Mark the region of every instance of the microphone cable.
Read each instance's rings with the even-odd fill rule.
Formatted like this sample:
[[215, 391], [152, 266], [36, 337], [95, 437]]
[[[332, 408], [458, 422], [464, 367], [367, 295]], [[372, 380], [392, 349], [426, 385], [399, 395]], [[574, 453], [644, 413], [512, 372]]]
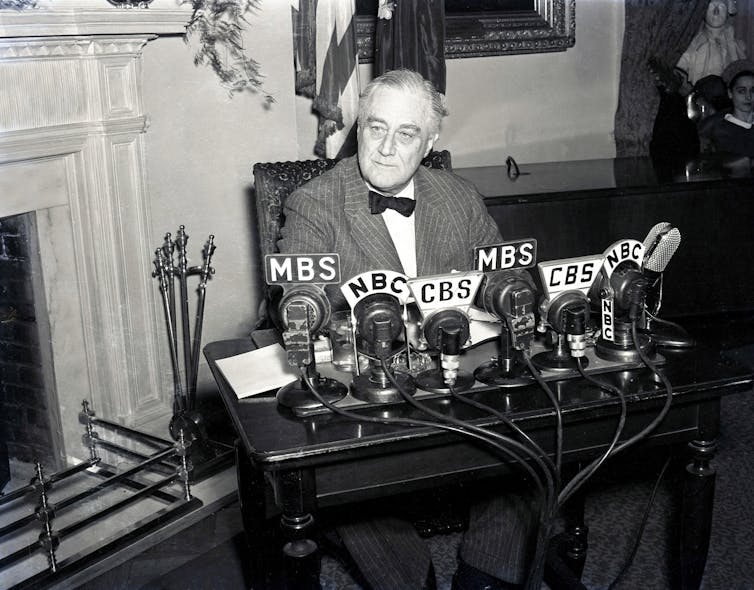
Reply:
[[685, 330], [681, 325], [675, 322], [665, 319], [659, 317], [654, 314], [647, 309], [645, 309], [646, 315], [653, 321], [662, 324], [677, 328], [683, 330]]
[[[545, 474], [547, 481], [547, 494], [545, 495], [540, 482], [537, 482], [536, 472], [517, 454], [506, 449], [506, 454], [515, 458], [518, 464], [525, 468], [537, 483], [542, 499], [542, 505], [540, 509], [539, 523], [536, 548], [525, 587], [528, 590], [540, 590], [552, 523], [557, 506], [556, 488], [554, 486], [554, 475], [547, 470], [540, 456], [527, 447], [511, 438], [454, 418], [436, 411], [419, 402], [405, 392], [387, 366], [386, 360], [382, 359], [381, 364], [388, 378], [408, 403], [419, 410], [439, 419], [456, 425], [470, 434], [474, 432], [479, 434], [483, 441], [487, 437], [511, 445], [535, 461]], [[500, 447], [495, 443], [495, 449]], [[489, 445], [491, 440], [487, 439]]]
[[616, 576], [607, 588], [607, 590], [613, 590], [632, 564], [641, 542], [642, 537], [660, 484], [671, 460], [671, 454], [669, 454], [664, 463], [657, 477], [646, 506], [630, 552], [624, 564]]
[[517, 434], [524, 442], [528, 443], [531, 449], [542, 459], [545, 464], [552, 472], [555, 477], [555, 485], [556, 489], [560, 489], [560, 483], [558, 479], [554, 464], [547, 453], [522, 429], [502, 412], [490, 406], [459, 394], [453, 386], [449, 386], [449, 390], [452, 397], [457, 401], [488, 413], [497, 418], [509, 428]]
[[[469, 405], [494, 416], [516, 433], [526, 442], [530, 445], [531, 449], [544, 463], [546, 468], [550, 470], [554, 479], [555, 489], [560, 490], [560, 480], [554, 464], [547, 453], [522, 429], [503, 413], [488, 405], [460, 395], [452, 386], [449, 386], [449, 390], [454, 399], [462, 403]], [[540, 564], [540, 559], [546, 559], [547, 546], [542, 544], [545, 540], [549, 544], [550, 530], [552, 528], [551, 521], [547, 525], [541, 526], [541, 534], [538, 535], [538, 542], [533, 561], [534, 564]], [[539, 551], [540, 547], [545, 553], [541, 558]], [[532, 576], [536, 580], [539, 574], [537, 573]], [[539, 565], [535, 565], [531, 569], [539, 568]], [[544, 567], [544, 561], [542, 561], [540, 566]], [[553, 518], [555, 513], [555, 508], [553, 508]]]
[[[553, 477], [539, 455], [516, 440], [501, 434], [439, 412], [417, 401], [403, 389], [396, 379], [384, 359], [381, 359], [382, 368], [392, 385], [396, 388], [407, 403], [417, 409], [441, 421], [443, 427], [452, 426], [456, 429], [466, 433], [473, 434], [474, 438], [492, 443], [493, 447], [500, 449], [500, 445], [509, 445], [517, 450], [515, 452], [505, 448], [503, 452], [515, 459], [517, 464], [522, 465], [538, 485], [541, 495], [550, 499], [555, 498], [556, 489]], [[546, 482], [546, 497], [545, 495], [545, 486], [540, 478], [530, 465], [526, 461], [518, 452], [522, 453], [535, 462], [545, 476]]]
[[[626, 412], [625, 405], [625, 395], [617, 388], [613, 388], [587, 375], [579, 363], [580, 372], [587, 380], [592, 381], [619, 395], [621, 399], [621, 418], [612, 442], [606, 453], [593, 462], [573, 478], [560, 494], [559, 499], [559, 506], [570, 498], [577, 488], [581, 486], [607, 458], [615, 455], [645, 437], [658, 426], [667, 414], [671, 406], [673, 389], [668, 379], [649, 358], [640, 346], [636, 344], [636, 350], [644, 363], [661, 381], [665, 387], [667, 394], [663, 407], [657, 416], [643, 429], [635, 435], [616, 445], [624, 424]], [[637, 321], [632, 321], [632, 337], [635, 343], [639, 342], [638, 338]], [[580, 479], [575, 483], [576, 478]]]
[[611, 442], [603, 454], [577, 473], [561, 491], [559, 495], [558, 502], [559, 506], [563, 506], [577, 490], [582, 487], [589, 478], [595, 473], [608, 457], [612, 456], [614, 450], [624, 428], [627, 415], [627, 405], [624, 393], [618, 388], [606, 383], [600, 381], [587, 374], [584, 369], [582, 361], [580, 357], [576, 357], [578, 371], [584, 379], [600, 388], [616, 396], [620, 399], [621, 407], [621, 412], [617, 426]]
[[[414, 427], [426, 427], [440, 429], [471, 437], [488, 444], [497, 450], [506, 455], [515, 457], [515, 453], [484, 435], [468, 430], [464, 427], [446, 423], [412, 418], [394, 418], [369, 416], [341, 408], [330, 402], [320, 395], [310, 376], [302, 369], [301, 378], [318, 402], [334, 413], [350, 419], [363, 422]], [[545, 495], [544, 485], [535, 472], [525, 461], [519, 462], [534, 480], [541, 494]], [[392, 376], [390, 372], [386, 372], [389, 378]], [[403, 393], [398, 385], [399, 391]]]
[[556, 442], [555, 465], [556, 473], [559, 481], [561, 480], [563, 445], [563, 429], [562, 410], [559, 401], [538, 370], [533, 364], [529, 355], [524, 353], [523, 356], [529, 370], [539, 385], [545, 392], [550, 400], [556, 414]]
[[637, 351], [642, 361], [660, 380], [667, 390], [665, 402], [661, 410], [655, 418], [643, 429], [633, 436], [620, 443], [614, 450], [614, 454], [618, 453], [646, 436], [657, 427], [667, 414], [672, 404], [673, 389], [671, 384], [667, 378], [658, 368], [641, 348], [639, 344], [637, 325], [637, 321], [633, 320], [631, 326], [632, 337]]
[[[548, 484], [546, 489], [539, 475], [520, 455], [492, 439], [499, 439], [531, 456], [536, 461], [539, 457], [517, 441], [475, 426], [482, 433], [468, 427], [473, 426], [458, 420], [456, 424], [415, 419], [407, 419], [367, 416], [337, 407], [320, 395], [306, 371], [302, 368], [301, 375], [308, 388], [320, 403], [335, 413], [356, 421], [407, 426], [425, 426], [449, 431], [476, 439], [499, 451], [504, 455], [514, 459], [515, 463], [524, 469], [534, 481], [542, 501], [540, 511], [538, 532], [534, 563], [527, 578], [526, 590], [539, 590], [544, 570], [544, 562], [551, 524], [554, 513], [556, 497], [551, 474], [547, 476]], [[391, 382], [405, 398], [416, 403], [402, 388], [386, 365], [385, 360], [381, 359], [386, 374]]]

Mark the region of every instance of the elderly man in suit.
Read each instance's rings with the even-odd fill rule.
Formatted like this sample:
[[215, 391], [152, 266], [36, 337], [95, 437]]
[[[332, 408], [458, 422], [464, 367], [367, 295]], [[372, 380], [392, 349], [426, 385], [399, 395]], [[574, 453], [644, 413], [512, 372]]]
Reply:
[[[365, 271], [379, 269], [399, 271], [413, 277], [472, 268], [474, 247], [501, 242], [498, 228], [487, 212], [479, 194], [470, 183], [447, 171], [427, 169], [419, 164], [431, 150], [439, 135], [441, 119], [447, 114], [442, 96], [418, 74], [405, 70], [393, 70], [371, 82], [360, 99], [358, 122], [358, 155], [341, 161], [331, 170], [301, 187], [286, 200], [284, 224], [279, 248], [281, 252], [339, 252], [342, 278], [347, 279]], [[379, 214], [374, 214], [378, 194], [413, 201], [416, 209], [399, 212], [389, 207]], [[342, 306], [344, 302], [336, 288], [327, 292], [333, 303]]]
[[[339, 252], [343, 280], [370, 270], [393, 270], [413, 277], [473, 268], [473, 248], [502, 241], [494, 220], [488, 214], [481, 197], [471, 183], [447, 171], [427, 169], [420, 164], [439, 136], [441, 120], [447, 113], [442, 96], [418, 74], [407, 70], [392, 70], [373, 80], [363, 92], [358, 109], [358, 155], [341, 161], [331, 170], [309, 182], [290, 195], [285, 204], [285, 221], [279, 246], [281, 252], [302, 253]], [[534, 523], [531, 500], [524, 496], [500, 493], [472, 506], [470, 524], [461, 547], [459, 568], [454, 578], [454, 590], [520, 588], [525, 578]], [[337, 528], [344, 545], [372, 590], [395, 590], [436, 587], [429, 549], [410, 524], [389, 514], [354, 520]], [[345, 301], [336, 285], [326, 290], [334, 308], [345, 306]]]

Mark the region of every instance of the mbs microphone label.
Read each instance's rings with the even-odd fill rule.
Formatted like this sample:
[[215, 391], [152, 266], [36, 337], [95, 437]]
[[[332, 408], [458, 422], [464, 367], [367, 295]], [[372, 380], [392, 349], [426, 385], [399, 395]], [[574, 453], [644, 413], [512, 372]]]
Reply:
[[267, 284], [272, 285], [276, 284], [281, 285], [294, 283], [299, 284], [327, 284], [340, 283], [340, 268], [339, 255], [335, 253], [323, 253], [321, 254], [271, 254], [265, 255], [265, 277]]
[[493, 245], [488, 245], [475, 248], [474, 253], [475, 267], [477, 271], [488, 272], [511, 269], [521, 269], [533, 267], [536, 263], [537, 239], [524, 239], [526, 240], [511, 241]]

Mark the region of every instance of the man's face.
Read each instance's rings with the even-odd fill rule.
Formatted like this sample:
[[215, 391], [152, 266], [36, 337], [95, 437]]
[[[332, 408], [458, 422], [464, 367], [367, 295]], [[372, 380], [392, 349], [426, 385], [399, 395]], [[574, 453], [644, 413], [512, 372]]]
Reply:
[[360, 117], [358, 125], [358, 152], [359, 164], [363, 178], [375, 188], [386, 193], [395, 194], [408, 184], [420, 164], [423, 157], [429, 153], [437, 137], [429, 132], [429, 118], [425, 100], [411, 92], [392, 88], [380, 88], [375, 91], [365, 112]]
[[735, 115], [744, 115], [747, 121], [750, 117], [754, 106], [753, 96], [754, 88], [754, 76], [746, 74], [739, 77], [735, 82], [733, 87], [729, 93], [733, 104]]
[[710, 0], [707, 9], [705, 20], [706, 24], [711, 27], [716, 28], [722, 27], [725, 23], [727, 19], [727, 10], [728, 12], [727, 3], [723, 0]]

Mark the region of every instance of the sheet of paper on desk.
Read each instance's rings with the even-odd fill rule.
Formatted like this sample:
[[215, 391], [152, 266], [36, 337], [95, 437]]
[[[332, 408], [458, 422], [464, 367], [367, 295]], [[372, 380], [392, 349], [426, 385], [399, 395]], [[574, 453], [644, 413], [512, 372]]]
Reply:
[[470, 321], [469, 325], [470, 335], [470, 345], [472, 346], [488, 340], [497, 338], [501, 330], [501, 322], [496, 318], [487, 312], [473, 308], [471, 308], [468, 313]]
[[285, 351], [280, 344], [274, 344], [235, 356], [217, 360], [216, 363], [239, 399], [255, 395], [267, 391], [276, 389], [297, 379], [299, 374], [296, 369], [288, 365]]

